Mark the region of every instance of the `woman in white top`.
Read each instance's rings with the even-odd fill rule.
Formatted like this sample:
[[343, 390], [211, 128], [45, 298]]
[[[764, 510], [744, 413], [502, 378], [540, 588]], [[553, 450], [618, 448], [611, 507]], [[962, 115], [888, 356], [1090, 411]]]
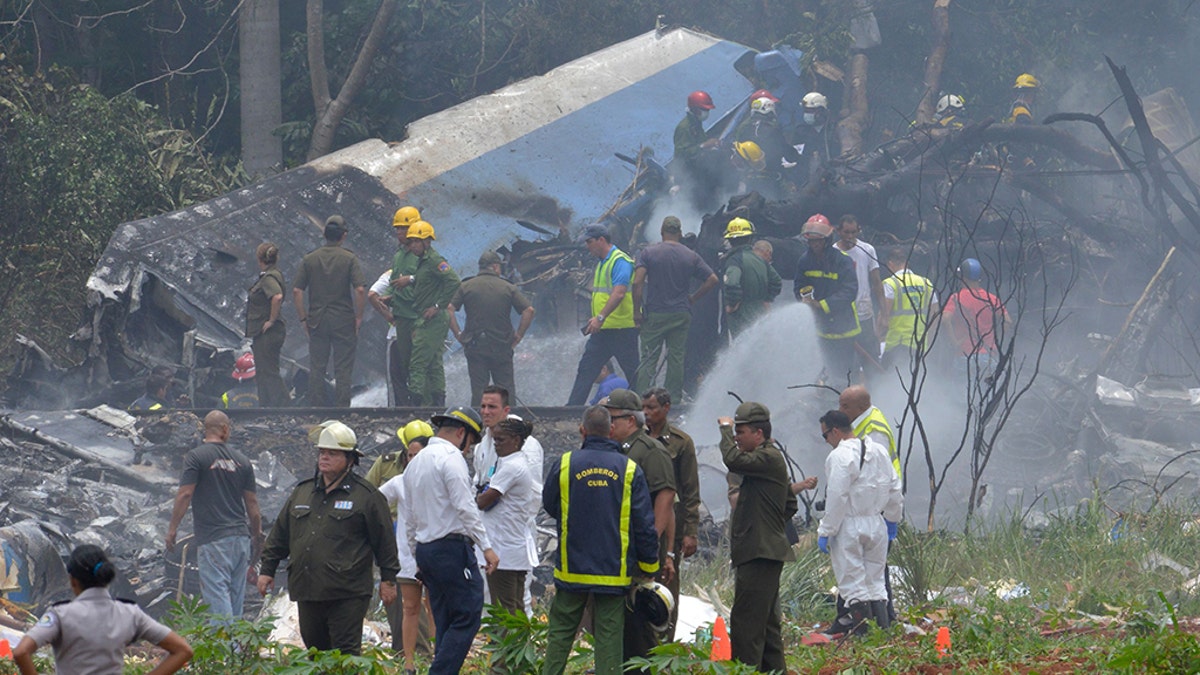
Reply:
[[[422, 596], [424, 587], [416, 577], [417, 567], [413, 552], [409, 546], [404, 517], [396, 517], [395, 528], [396, 543], [401, 569], [397, 577], [397, 582], [401, 592], [403, 617], [401, 638], [404, 655], [406, 673], [415, 673], [415, 652], [419, 628], [419, 623], [423, 602]], [[380, 487], [380, 491], [386, 498], [390, 506], [396, 508], [398, 513], [405, 498], [402, 473], [390, 479]], [[428, 437], [421, 437], [411, 442], [406, 450], [409, 463], [428, 442]]]

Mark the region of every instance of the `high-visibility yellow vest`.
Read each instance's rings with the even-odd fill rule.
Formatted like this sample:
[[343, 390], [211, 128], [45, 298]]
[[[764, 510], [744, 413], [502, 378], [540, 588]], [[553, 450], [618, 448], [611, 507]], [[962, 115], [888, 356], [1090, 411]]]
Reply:
[[931, 281], [908, 270], [903, 270], [898, 274], [884, 280], [883, 284], [891, 289], [893, 297], [892, 309], [889, 317], [885, 351], [898, 346], [913, 348], [923, 337], [927, 328], [929, 311], [933, 294], [933, 287]]
[[[608, 301], [613, 291], [612, 274], [613, 266], [617, 260], [626, 260], [632, 266], [633, 260], [626, 254], [614, 246], [605, 260], [601, 261], [596, 267], [593, 278], [591, 307], [593, 316], [599, 315]], [[628, 288], [626, 293], [619, 304], [606, 319], [602, 327], [604, 329], [630, 328], [635, 326], [633, 318], [633, 301], [632, 294]]]
[[886, 436], [888, 443], [888, 453], [897, 475], [902, 478], [901, 465], [892, 430], [884, 414], [877, 408], [872, 406], [866, 416], [853, 430], [856, 437], [865, 438], [870, 433], [878, 431]]

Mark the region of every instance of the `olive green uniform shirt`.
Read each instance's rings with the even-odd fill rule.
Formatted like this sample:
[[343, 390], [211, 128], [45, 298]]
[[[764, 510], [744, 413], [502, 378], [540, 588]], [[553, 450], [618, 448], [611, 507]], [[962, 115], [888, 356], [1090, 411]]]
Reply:
[[352, 291], [366, 284], [358, 257], [351, 251], [337, 244], [326, 244], [303, 257], [293, 288], [308, 291], [307, 323], [310, 329], [317, 327], [325, 318], [342, 323], [354, 323], [355, 309]]
[[[383, 455], [375, 460], [364, 478], [375, 487], [379, 488], [390, 479], [403, 473], [404, 461], [404, 451], [398, 451]], [[389, 511], [394, 521], [397, 515], [395, 505], [389, 504]]]
[[781, 451], [771, 440], [749, 452], [740, 452], [734, 439], [732, 425], [721, 426], [720, 448], [724, 462], [729, 470], [741, 474], [742, 478], [737, 504], [731, 518], [731, 558], [734, 566], [759, 558], [780, 561], [794, 561], [794, 554], [788, 542], [785, 528], [788, 521], [797, 511], [797, 499], [791, 491], [786, 462]]
[[460, 279], [445, 259], [435, 249], [431, 248], [419, 259], [416, 269], [413, 275], [415, 280], [413, 290], [412, 305], [418, 316], [427, 309], [436, 305], [442, 309], [446, 307], [460, 287]]
[[[394, 318], [401, 319], [416, 319], [418, 315], [413, 304], [415, 286], [411, 284], [400, 290], [392, 288], [389, 303]], [[390, 281], [394, 281], [401, 276], [415, 275], [420, 258], [414, 255], [405, 248], [400, 248], [394, 256], [391, 271]]]
[[662, 435], [656, 438], [663, 444], [672, 463], [677, 493], [677, 500], [675, 506], [676, 530], [676, 541], [681, 541], [684, 536], [698, 537], [699, 509], [701, 501], [699, 489], [698, 466], [696, 451], [692, 438], [676, 426], [667, 424]]
[[622, 452], [637, 463], [645, 475], [652, 501], [657, 493], [664, 489], [676, 489], [674, 470], [667, 449], [657, 440], [651, 437], [642, 429], [638, 429], [621, 444]]
[[379, 566], [381, 580], [393, 581], [400, 570], [393, 524], [385, 497], [362, 477], [349, 472], [334, 490], [326, 494], [319, 475], [299, 483], [280, 512], [266, 542], [261, 558], [261, 574], [274, 577], [282, 560], [288, 558], [288, 587], [290, 599], [294, 601], [324, 601], [369, 596], [374, 592], [373, 567]]
[[[270, 319], [271, 307], [271, 299], [277, 295], [283, 295], [284, 279], [282, 274], [276, 267], [271, 267], [261, 273], [256, 281], [249, 290], [247, 300], [245, 337], [254, 337], [261, 334], [263, 324]], [[276, 323], [283, 324], [283, 319], [279, 316]]]
[[530, 302], [515, 285], [488, 269], [462, 283], [450, 301], [455, 307], [465, 309], [466, 321], [463, 331], [464, 344], [469, 343], [476, 337], [482, 335], [505, 344], [511, 344], [514, 334], [510, 316], [510, 309], [520, 314], [531, 306]]

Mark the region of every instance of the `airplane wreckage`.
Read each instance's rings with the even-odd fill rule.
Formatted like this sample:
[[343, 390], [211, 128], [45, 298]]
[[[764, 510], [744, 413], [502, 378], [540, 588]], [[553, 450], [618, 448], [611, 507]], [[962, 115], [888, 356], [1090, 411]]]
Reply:
[[[196, 587], [194, 565], [177, 555], [164, 559], [162, 544], [182, 453], [200, 441], [197, 416], [216, 406], [235, 359], [246, 349], [241, 331], [246, 289], [257, 273], [253, 249], [262, 241], [276, 241], [285, 277], [318, 242], [325, 217], [339, 212], [350, 226], [349, 245], [371, 279], [387, 268], [396, 245], [390, 217], [399, 206], [413, 203], [437, 229], [437, 248], [466, 278], [483, 250], [499, 250], [512, 277], [535, 303], [538, 318], [518, 360], [530, 365], [553, 351], [580, 349], [592, 262], [573, 237], [586, 223], [604, 222], [627, 252], [655, 236], [662, 215], [685, 214], [686, 241], [718, 269], [724, 228], [730, 217], [746, 216], [775, 248], [774, 265], [787, 280], [801, 251], [800, 227], [811, 213], [857, 213], [877, 247], [909, 246], [914, 267], [933, 278], [943, 299], [953, 292], [954, 268], [963, 257], [980, 257], [1009, 303], [1025, 305], [1027, 329], [1009, 351], [1011, 380], [990, 382], [992, 400], [1012, 406], [1019, 439], [1047, 464], [1036, 485], [1021, 477], [992, 482], [993, 492], [1054, 489], [1081, 496], [1100, 484], [1118, 509], [1135, 509], [1145, 499], [1200, 488], [1200, 454], [1191, 433], [1200, 417], [1197, 377], [1200, 301], [1192, 277], [1200, 254], [1200, 148], [1190, 112], [1171, 89], [1140, 98], [1122, 69], [1109, 64], [1127, 109], [1104, 116], [1060, 113], [1023, 127], [983, 119], [956, 129], [918, 124], [879, 147], [847, 154], [823, 165], [802, 189], [772, 202], [755, 193], [733, 195], [702, 217], [672, 188], [671, 135], [685, 94], [701, 87], [729, 108], [707, 131], [713, 138], [728, 138], [745, 113], [749, 92], [764, 85], [793, 106], [803, 94], [799, 52], [786, 48], [764, 53], [682, 28], [651, 32], [413, 123], [403, 142], [366, 141], [203, 204], [119, 226], [88, 282], [88, 319], [73, 336], [87, 351], [81, 364], [59, 365], [29, 339], [10, 379], [0, 436], [13, 476], [0, 491], [0, 534], [10, 600], [38, 612], [67, 588], [59, 557], [75, 543], [94, 542], [110, 548], [144, 606], [161, 613], [167, 600]], [[297, 478], [312, 471], [307, 429], [335, 414], [358, 430], [370, 455], [395, 449], [395, 429], [424, 410], [388, 409], [378, 395], [387, 326], [368, 309], [358, 347], [356, 408], [347, 411], [296, 409], [233, 411], [234, 441], [255, 461], [265, 520], [271, 521]], [[534, 420], [548, 453], [574, 445], [579, 410], [555, 407], [566, 395], [548, 385], [530, 388], [514, 410]], [[700, 386], [728, 351], [720, 333], [720, 301], [715, 292], [696, 305], [687, 361]], [[138, 395], [144, 376], [156, 365], [170, 365], [194, 410], [131, 414], [119, 409]], [[713, 438], [697, 433], [707, 522], [715, 542], [726, 510], [724, 476]], [[729, 386], [747, 398], [800, 404], [809, 422], [830, 404], [817, 390], [759, 391], [743, 370]], [[305, 375], [307, 341], [291, 328], [282, 354], [289, 383]], [[825, 63], [823, 85], [844, 92], [843, 118], [854, 113], [857, 81]], [[1014, 169], [1008, 162], [1015, 146], [1040, 158], [1036, 171]], [[1025, 377], [1040, 404], [1017, 407], [1011, 396]], [[19, 629], [29, 617], [9, 602], [0, 624]], [[925, 481], [917, 447], [907, 474], [910, 491]], [[559, 381], [570, 358], [537, 376]], [[1052, 289], [1071, 291], [1055, 305]], [[1029, 369], [1043, 375], [1032, 388]], [[285, 300], [284, 320], [296, 316]]]

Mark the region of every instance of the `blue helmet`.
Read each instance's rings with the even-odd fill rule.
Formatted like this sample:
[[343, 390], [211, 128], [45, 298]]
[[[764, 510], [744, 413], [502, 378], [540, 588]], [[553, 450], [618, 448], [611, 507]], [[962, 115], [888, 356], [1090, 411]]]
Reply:
[[979, 281], [982, 277], [982, 268], [981, 264], [977, 259], [971, 258], [966, 258], [960, 265], [957, 272], [964, 278], [970, 281]]

